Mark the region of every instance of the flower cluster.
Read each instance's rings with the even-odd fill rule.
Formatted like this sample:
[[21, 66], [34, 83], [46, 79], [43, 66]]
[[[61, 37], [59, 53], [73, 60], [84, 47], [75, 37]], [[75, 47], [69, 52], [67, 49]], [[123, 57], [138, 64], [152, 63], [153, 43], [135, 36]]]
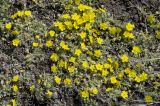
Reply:
[[[50, 72], [45, 73], [45, 75], [37, 75], [29, 77], [28, 80], [32, 82], [25, 81], [27, 78], [20, 74], [14, 74], [9, 81], [10, 89], [14, 95], [19, 95], [17, 94], [26, 90], [32, 94], [36, 94], [36, 91], [41, 94], [48, 99], [53, 99], [56, 94], [55, 91], [62, 88], [72, 89], [76, 90], [81, 99], [86, 100], [98, 97], [99, 95], [105, 97], [106, 97], [106, 93], [110, 98], [120, 98], [124, 100], [127, 100], [134, 95], [135, 89], [138, 91], [142, 90], [143, 86], [151, 84], [154, 79], [150, 73], [142, 66], [144, 65], [135, 60], [145, 53], [144, 47], [141, 43], [139, 39], [143, 40], [143, 36], [140, 36], [140, 33], [136, 36], [134, 29], [136, 29], [135, 25], [131, 22], [126, 23], [122, 25], [110, 21], [110, 16], [105, 9], [101, 8], [96, 9], [90, 6], [79, 3], [75, 3], [77, 4], [67, 8], [67, 10], [62, 14], [61, 14], [57, 20], [53, 22], [52, 27], [46, 29], [43, 34], [40, 34], [35, 31], [33, 34], [35, 36], [28, 35], [22, 30], [18, 31], [18, 29], [14, 23], [15, 21], [6, 23], [3, 27], [5, 32], [14, 38], [11, 41], [12, 46], [17, 47], [20, 45], [27, 47], [30, 43], [29, 48], [25, 51], [30, 52], [28, 49], [32, 49], [30, 54], [25, 57], [27, 57], [36, 55], [36, 54], [30, 55], [34, 49], [37, 54], [38, 51], [43, 51], [50, 65]], [[32, 12], [28, 10], [18, 11], [11, 16], [11, 20], [17, 20], [23, 18], [27, 19], [32, 16]], [[144, 100], [148, 103], [153, 101], [152, 95], [144, 93]], [[160, 24], [157, 24], [156, 38], [160, 39]], [[148, 16], [147, 20], [150, 24], [155, 22], [155, 18], [152, 16]], [[10, 101], [8, 106], [11, 104], [15, 106], [17, 105], [16, 99], [14, 98]], [[155, 81], [153, 85], [155, 84], [157, 88], [159, 83]], [[27, 39], [32, 40], [28, 43], [24, 41]], [[26, 36], [21, 37], [20, 34], [26, 34]], [[40, 55], [39, 58], [43, 58], [43, 55]], [[27, 86], [23, 87], [24, 82]]]
[[[130, 60], [128, 55], [129, 53], [126, 54], [125, 52], [120, 55], [120, 57], [115, 55], [110, 55], [106, 56], [106, 51], [104, 47], [108, 46], [106, 42], [107, 38], [111, 37], [111, 41], [117, 35], [121, 36], [121, 41], [133, 39], [136, 39], [132, 31], [136, 27], [130, 22], [125, 25], [123, 30], [120, 27], [112, 25], [109, 21], [104, 21], [102, 20], [98, 21], [100, 17], [103, 19], [104, 12], [99, 11], [103, 9], [95, 9], [89, 6], [81, 4], [76, 7], [71, 8], [71, 9], [75, 8], [75, 12], [71, 13], [65, 13], [60, 16], [59, 20], [55, 21], [51, 29], [48, 33], [49, 33], [47, 44], [49, 40], [52, 44], [46, 47], [54, 48], [54, 50], [50, 57], [52, 61], [51, 72], [55, 75], [60, 75], [58, 76], [54, 76], [54, 80], [56, 84], [61, 85], [59, 84], [64, 84], [64, 86], [72, 85], [76, 84], [78, 86], [82, 84], [84, 86], [79, 88], [79, 95], [85, 99], [91, 96], [97, 95], [100, 91], [98, 90], [102, 87], [101, 83], [107, 82], [111, 84], [112, 88], [110, 86], [106, 87], [106, 92], [109, 92], [114, 89], [122, 89], [122, 92], [119, 94], [122, 98], [127, 99], [129, 95], [128, 91], [124, 91], [121, 87], [124, 82], [122, 78], [128, 78], [135, 82], [139, 83], [148, 80], [148, 75], [145, 71], [141, 74], [135, 70], [130, 68], [128, 63]], [[138, 46], [133, 46], [131, 53], [136, 55], [141, 53], [141, 48]], [[87, 79], [86, 75], [91, 78], [90, 81], [87, 81], [87, 84], [78, 82], [85, 82]], [[64, 80], [60, 73], [66, 73]], [[97, 81], [91, 80], [93, 76]], [[88, 86], [91, 82], [92, 86]], [[121, 66], [118, 64], [122, 64]], [[125, 69], [122, 71], [120, 70]]]
[[11, 19], [14, 19], [24, 17], [30, 17], [32, 14], [33, 13], [29, 10], [26, 10], [22, 11], [18, 11], [11, 16]]

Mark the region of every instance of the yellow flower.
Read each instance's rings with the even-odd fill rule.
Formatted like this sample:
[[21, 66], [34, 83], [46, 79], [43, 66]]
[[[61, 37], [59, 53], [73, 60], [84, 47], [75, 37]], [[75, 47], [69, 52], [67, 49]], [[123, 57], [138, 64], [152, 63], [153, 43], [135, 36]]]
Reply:
[[13, 14], [12, 16], [11, 14], [11, 19], [13, 19], [13, 21], [16, 17], [17, 19], [17, 14]]
[[89, 16], [88, 21], [91, 23], [95, 22], [96, 15], [94, 11], [88, 11], [86, 15], [88, 14], [88, 18]]
[[62, 24], [64, 23], [58, 21], [54, 23], [54, 26], [58, 27], [61, 31], [63, 31], [67, 28], [64, 27], [66, 26]]
[[97, 38], [97, 42], [98, 44], [102, 44], [103, 43], [103, 39], [101, 38]]
[[82, 4], [81, 3], [78, 7], [79, 10], [82, 11], [86, 10], [86, 6]]
[[89, 18], [89, 14], [87, 13], [83, 13], [82, 20], [83, 18], [84, 22], [86, 22], [90, 20]]
[[136, 36], [133, 35], [133, 33], [127, 31], [126, 30], [123, 34], [125, 38], [132, 39]]
[[76, 49], [74, 54], [78, 56], [80, 56], [82, 52], [80, 49]]
[[89, 95], [88, 91], [84, 90], [86, 91], [81, 91], [80, 94], [82, 98], [88, 98], [89, 96]]
[[76, 59], [75, 57], [71, 57], [69, 60], [69, 62], [70, 62], [74, 63]]
[[16, 39], [12, 40], [13, 47], [14, 46], [18, 46], [20, 42], [20, 40], [19, 39]]
[[122, 29], [118, 27], [116, 27], [116, 33], [120, 34], [122, 31]]
[[81, 49], [87, 49], [85, 43], [81, 42], [80, 45], [81, 43]]
[[5, 23], [5, 28], [9, 30], [12, 28], [12, 24], [11, 23], [7, 23], [6, 25]]
[[141, 51], [141, 50], [139, 46], [133, 46], [132, 53], [134, 53], [136, 55], [142, 52]]
[[155, 20], [155, 16], [154, 15], [151, 15], [147, 16], [147, 22], [148, 22], [152, 24]]
[[86, 32], [83, 32], [83, 31], [79, 34], [82, 39], [84, 39], [86, 36]]
[[90, 35], [89, 38], [90, 43], [93, 43], [93, 36]]
[[139, 83], [140, 82], [142, 81], [140, 77], [138, 76], [136, 76], [135, 79], [135, 81]]
[[115, 61], [113, 64], [114, 68], [117, 70], [119, 68], [119, 64], [118, 61]]
[[50, 57], [51, 60], [56, 62], [57, 60], [58, 62], [59, 57], [56, 53], [52, 53], [52, 55]]
[[131, 70], [129, 74], [128, 73], [129, 78], [135, 78], [137, 73], [136, 72], [135, 70]]
[[157, 31], [156, 34], [156, 38], [159, 39], [160, 39], [160, 31]]
[[122, 63], [123, 62], [128, 62], [129, 60], [128, 56], [125, 54], [121, 56]]
[[93, 37], [97, 38], [97, 34], [96, 33], [92, 33]]
[[118, 77], [121, 78], [124, 76], [124, 72], [122, 71], [118, 73]]
[[62, 49], [66, 50], [70, 50], [70, 49], [67, 44], [63, 41], [62, 42], [61, 40], [60, 45], [62, 48]]
[[109, 27], [109, 33], [113, 35], [115, 35], [117, 32], [117, 28], [115, 27]]
[[76, 22], [75, 21], [73, 25], [75, 29], [79, 29], [78, 23]]
[[126, 27], [126, 30], [131, 31], [133, 30], [135, 26], [133, 26], [135, 25], [130, 23], [130, 22], [128, 23], [127, 23], [125, 27]]
[[54, 26], [58, 27], [61, 22], [57, 21], [53, 23]]
[[17, 82], [19, 79], [19, 75], [14, 75], [16, 76], [13, 76], [12, 80], [13, 82]]
[[93, 65], [89, 65], [91, 66], [89, 67], [92, 72], [93, 72], [97, 71], [95, 69], [95, 65], [91, 64]]
[[113, 62], [112, 58], [110, 57], [108, 57], [107, 60], [108, 61], [111, 63]]
[[17, 85], [13, 85], [12, 88], [13, 91], [16, 92], [18, 91], [18, 86]]
[[53, 95], [53, 92], [49, 90], [47, 90], [46, 94], [49, 98], [50, 97]]
[[68, 29], [72, 29], [73, 27], [72, 22], [71, 21], [67, 21], [63, 23], [66, 25]]
[[30, 91], [34, 91], [32, 90], [36, 87], [33, 85], [32, 84], [29, 88]]
[[98, 10], [103, 13], [107, 12], [106, 11], [105, 9], [101, 8], [98, 9]]
[[27, 16], [31, 16], [32, 12], [28, 10], [29, 11], [24, 11], [24, 15]]
[[100, 32], [96, 29], [91, 29], [91, 33], [95, 33], [99, 35], [100, 35]]
[[85, 61], [82, 63], [82, 67], [85, 69], [89, 67], [89, 65], [87, 61]]
[[109, 92], [113, 90], [113, 88], [108, 87], [107, 89], [106, 87], [106, 92]]
[[93, 56], [93, 55], [92, 51], [88, 51], [85, 53], [91, 56]]
[[81, 3], [81, 0], [75, 0], [75, 4], [78, 5]]
[[76, 13], [73, 13], [71, 16], [72, 20], [78, 20], [80, 17], [81, 16]]
[[128, 92], [126, 91], [122, 91], [121, 93], [121, 97], [125, 99], [129, 98], [128, 97]]
[[68, 14], [64, 14], [60, 17], [64, 19], [69, 19], [70, 17], [70, 15]]
[[110, 79], [111, 83], [114, 84], [118, 82], [115, 76], [112, 76]]
[[40, 35], [35, 35], [35, 38], [38, 39], [40, 38]]
[[71, 79], [70, 78], [66, 78], [64, 81], [64, 84], [67, 85], [71, 85]]
[[110, 69], [112, 66], [110, 64], [106, 63], [104, 65], [105, 70], [106, 69]]
[[124, 72], [127, 74], [129, 74], [131, 71], [131, 69], [129, 68], [125, 68]]
[[102, 70], [102, 76], [107, 76], [109, 73], [107, 70]]
[[59, 26], [58, 26], [61, 31], [64, 31], [66, 29], [64, 25], [61, 23], [60, 22]]
[[60, 84], [61, 82], [61, 78], [57, 76], [55, 76], [54, 79], [57, 84]]
[[32, 45], [34, 47], [38, 47], [39, 45], [39, 43], [37, 42], [33, 42]]
[[17, 14], [20, 18], [21, 17], [24, 15], [24, 11], [17, 11], [16, 15]]
[[16, 100], [14, 99], [12, 99], [11, 102], [12, 102], [12, 106], [17, 106]]
[[151, 96], [149, 95], [145, 95], [145, 101], [148, 103], [152, 102], [153, 100]]
[[61, 67], [66, 67], [65, 64], [66, 66], [66, 62], [62, 60], [61, 59], [58, 63], [58, 66]]
[[84, 11], [90, 9], [92, 9], [92, 7], [82, 4], [81, 3], [78, 7], [79, 11]]
[[49, 40], [47, 41], [46, 42], [46, 47], [49, 47], [53, 46], [53, 41]]
[[98, 89], [95, 87], [91, 89], [91, 91], [94, 95], [98, 94]]
[[55, 36], [55, 31], [51, 30], [50, 29], [49, 34], [51, 37]]
[[85, 25], [85, 29], [89, 30], [90, 29], [92, 28], [91, 23], [86, 23]]
[[160, 22], [158, 22], [156, 26], [157, 29], [160, 29]]
[[112, 66], [109, 68], [110, 72], [114, 72], [114, 70]]
[[11, 32], [13, 33], [12, 34], [16, 36], [19, 35], [19, 32], [15, 30]]
[[95, 50], [94, 53], [95, 56], [98, 57], [102, 56], [102, 52], [99, 50]]
[[68, 68], [69, 73], [73, 73], [75, 71], [75, 67], [73, 66], [69, 67]]
[[80, 25], [84, 23], [85, 22], [82, 18], [78, 18], [80, 19], [77, 19], [76, 23], [77, 21], [77, 25]]
[[108, 27], [107, 23], [100, 23], [100, 29], [105, 30], [108, 28]]
[[54, 63], [51, 67], [51, 72], [57, 72], [57, 68], [55, 64]]
[[96, 69], [102, 71], [103, 69], [103, 64], [102, 66], [99, 62], [97, 65], [96, 63]]
[[142, 81], [144, 81], [148, 79], [148, 74], [144, 72], [141, 74], [139, 75], [141, 76], [139, 76]]
[[39, 79], [37, 79], [37, 83], [40, 84], [41, 82], [41, 80]]
[[74, 81], [75, 84], [78, 85], [80, 84], [80, 79], [79, 78], [75, 78]]

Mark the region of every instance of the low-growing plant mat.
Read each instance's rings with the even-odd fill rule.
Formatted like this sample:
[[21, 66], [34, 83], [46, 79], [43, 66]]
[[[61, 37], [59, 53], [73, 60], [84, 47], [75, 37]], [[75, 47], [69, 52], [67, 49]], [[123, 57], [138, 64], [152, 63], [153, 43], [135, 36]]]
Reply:
[[0, 83], [0, 105], [5, 106], [84, 106], [95, 106], [99, 105], [104, 106], [132, 106], [143, 105], [160, 106], [160, 21], [160, 10], [159, 6], [160, 2], [157, 0], [114, 0], [110, 1], [100, 0], [34, 0], [1, 0], [0, 3]]

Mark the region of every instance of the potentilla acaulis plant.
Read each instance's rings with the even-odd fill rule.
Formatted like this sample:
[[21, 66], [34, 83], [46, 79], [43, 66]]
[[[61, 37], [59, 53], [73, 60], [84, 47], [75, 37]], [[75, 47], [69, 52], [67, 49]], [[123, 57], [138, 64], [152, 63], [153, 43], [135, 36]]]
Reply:
[[[18, 11], [12, 14], [9, 21], [3, 23], [1, 27], [3, 33], [2, 37], [14, 48], [16, 48], [24, 46], [27, 50], [38, 51], [49, 50], [50, 52], [49, 56], [43, 53], [37, 58], [45, 58], [49, 60], [50, 68], [49, 72], [39, 74], [39, 75], [32, 74], [32, 72], [28, 73], [27, 71], [22, 74], [14, 73], [7, 79], [3, 78], [4, 83], [1, 87], [1, 93], [0, 98], [6, 95], [13, 95], [8, 99], [0, 100], [4, 105], [11, 106], [17, 106], [22, 105], [20, 101], [20, 95], [21, 95], [27, 92], [32, 98], [34, 94], [43, 101], [48, 100], [53, 101], [58, 93], [56, 92], [61, 92], [62, 88], [67, 89], [72, 92], [77, 92], [77, 96], [85, 103], [89, 103], [96, 100], [102, 99], [102, 101], [113, 100], [120, 100], [126, 102], [136, 101], [138, 99], [148, 103], [156, 102], [160, 99], [159, 95], [160, 79], [160, 74], [151, 72], [147, 70], [144, 62], [142, 59], [145, 55], [149, 45], [145, 43], [151, 39], [159, 43], [159, 37], [160, 35], [159, 30], [160, 26], [158, 21], [155, 21], [154, 17], [148, 16], [147, 19], [148, 25], [155, 24], [157, 25], [152, 28], [157, 30], [152, 37], [149, 32], [139, 32], [133, 22], [127, 22], [120, 23], [112, 18], [110, 13], [104, 8], [96, 8], [80, 3], [65, 5], [65, 11], [53, 22], [52, 26], [45, 25], [40, 22], [41, 26], [40, 28], [36, 28], [38, 21], [34, 21], [34, 12], [27, 10]], [[32, 52], [31, 54], [35, 57], [27, 61], [33, 61], [39, 54]], [[31, 25], [36, 24], [35, 27]]]

